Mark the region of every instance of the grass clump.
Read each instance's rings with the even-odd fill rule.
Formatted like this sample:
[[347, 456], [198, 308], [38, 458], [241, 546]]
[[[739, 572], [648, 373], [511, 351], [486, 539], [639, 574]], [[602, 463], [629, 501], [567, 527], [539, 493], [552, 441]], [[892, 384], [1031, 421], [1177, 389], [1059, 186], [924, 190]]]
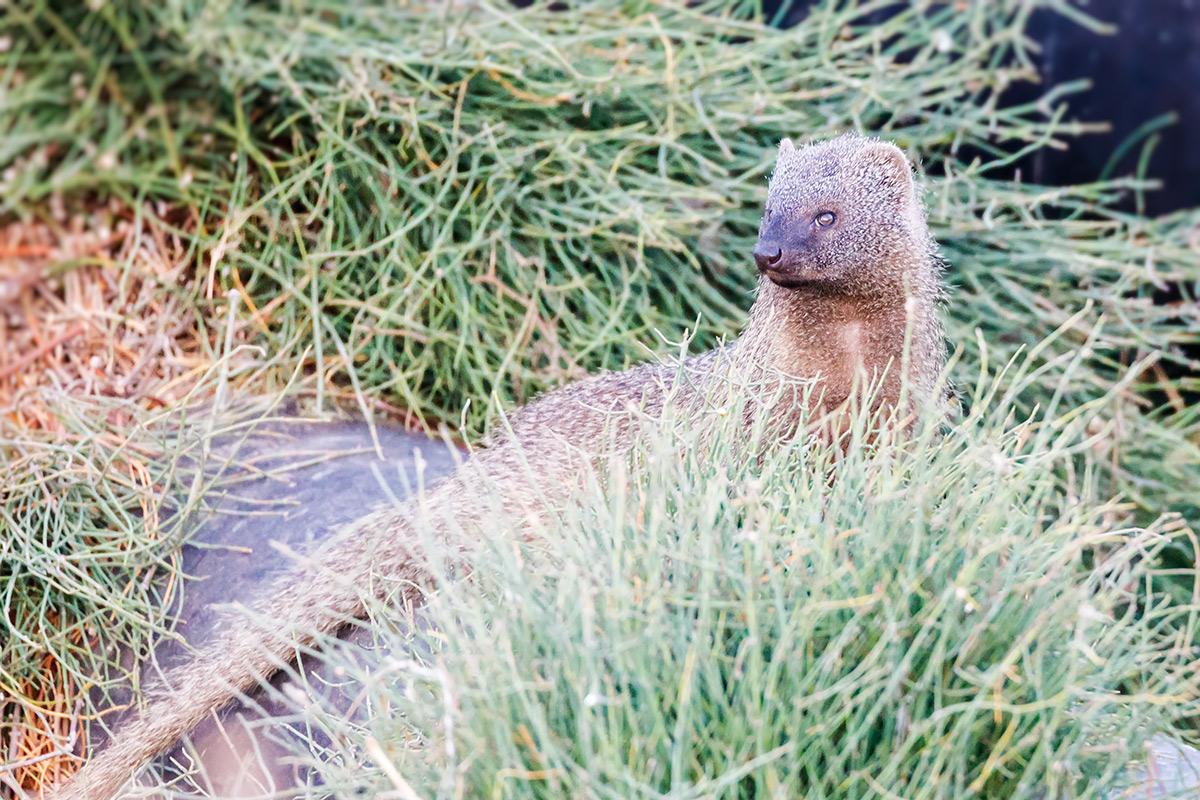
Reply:
[[[795, 443], [760, 459], [746, 458], [745, 433], [731, 429], [712, 439], [677, 419], [637, 448], [634, 459], [648, 468], [648, 480], [631, 480], [620, 463], [532, 543], [497, 537], [472, 559], [469, 578], [445, 576], [426, 607], [430, 629], [418, 635], [382, 634], [394, 657], [344, 667], [366, 685], [360, 696], [379, 710], [362, 731], [327, 718], [334, 748], [322, 754], [322, 769], [335, 796], [382, 792], [424, 797], [797, 797], [820, 798], [1101, 797], [1126, 784], [1151, 735], [1196, 710], [1195, 641], [1200, 603], [1172, 601], [1172, 577], [1154, 565], [1161, 551], [1189, 531], [1176, 516], [1135, 528], [1119, 523], [1126, 509], [1104, 499], [1090, 425], [1098, 409], [1014, 422], [1013, 398], [987, 377], [973, 412], [941, 437], [932, 423], [912, 441], [886, 443], [860, 418], [842, 458], [809, 443]], [[1004, 375], [1019, 386], [1033, 379], [1029, 361]], [[1074, 476], [1066, 491], [1058, 476], [1066, 469]]]
[[[72, 748], [86, 748], [89, 716], [114, 710], [91, 707], [90, 687], [123, 680], [130, 661], [121, 664], [122, 653], [138, 656], [151, 652], [154, 642], [173, 630], [169, 610], [185, 589], [178, 548], [204, 516], [210, 496], [217, 500], [231, 473], [245, 472], [235, 459], [208, 459], [212, 437], [223, 436], [227, 449], [272, 410], [267, 403], [245, 404], [215, 414], [209, 402], [142, 413], [118, 401], [77, 397], [54, 392], [52, 429], [32, 431], [0, 419], [0, 441], [5, 479], [0, 491], [0, 643], [0, 732], [5, 768], [0, 774], [1, 797], [8, 788], [35, 790], [70, 771]], [[96, 420], [125, 414], [120, 435], [97, 429]], [[197, 383], [201, 395], [216, 381], [212, 376]]]
[[[380, 397], [433, 424], [442, 419], [480, 431], [490, 397], [509, 406], [567, 378], [643, 359], [656, 329], [675, 335], [700, 320], [700, 344], [740, 327], [753, 279], [746, 263], [776, 145], [781, 136], [822, 138], [853, 128], [882, 131], [941, 172], [959, 147], [995, 155], [1083, 128], [1056, 124], [1034, 105], [1006, 109], [999, 99], [1011, 82], [1031, 78], [1021, 33], [1032, 4], [984, 4], [967, 12], [915, 4], [880, 25], [863, 20], [882, 3], [825, 4], [784, 32], [748, 20], [749, 5], [600, 3], [566, 12], [541, 5], [519, 12], [502, 3], [439, 6], [319, 2], [225, 6], [194, 0], [162, 6], [128, 1], [58, 10], [41, 7], [13, 20], [23, 34], [8, 59], [23, 75], [13, 88], [12, 126], [25, 134], [8, 145], [13, 168], [1, 210], [28, 214], [49, 198], [97, 189], [135, 208], [152, 199], [190, 212], [174, 225], [195, 247], [194, 301], [203, 304], [234, 288], [250, 298], [248, 332], [294, 360], [306, 357], [320, 375], [346, 385], [351, 370], [367, 397]], [[75, 85], [74, 99], [53, 88]]]
[[[592, 370], [625, 366], [695, 327], [698, 347], [741, 328], [753, 278], [748, 262], [775, 144], [783, 136], [823, 138], [853, 127], [894, 139], [921, 164], [932, 225], [951, 267], [948, 333], [961, 351], [954, 378], [966, 387], [1025, 349], [1035, 365], [1020, 383], [1001, 373], [996, 386], [1018, 419], [1089, 420], [1086, 476], [1057, 450], [1004, 449], [1013, 464], [1041, 464], [1073, 496], [1107, 512], [1104, 520], [1074, 508], [1080, 530], [1152, 530], [1168, 511], [1200, 520], [1200, 405], [1196, 404], [1200, 217], [1193, 211], [1157, 221], [1111, 209], [1120, 193], [1147, 189], [1139, 179], [1055, 190], [1002, 179], [1015, 153], [1056, 145], [1084, 128], [1063, 123], [1062, 86], [1038, 103], [1006, 105], [1006, 88], [1033, 78], [1024, 25], [1041, 2], [899, 5], [883, 24], [866, 17], [892, 4], [865, 0], [820, 4], [793, 29], [778, 31], [753, 19], [753, 4], [601, 2], [565, 9], [301, 0], [284, 4], [117, 0], [101, 3], [9, 2], [0, 26], [0, 215], [6, 224], [72, 231], [79, 218], [137, 244], [21, 258], [20, 295], [56, 311], [54, 279], [86, 269], [117, 287], [139, 286], [139, 308], [171, 309], [175, 360], [162, 383], [203, 372], [234, 351], [245, 360], [226, 385], [230, 393], [281, 389], [295, 373], [304, 393], [398, 411], [431, 428], [446, 422], [471, 439], [484, 430], [490, 405], [510, 405]], [[140, 506], [192, 491], [149, 464], [152, 484], [136, 491], [112, 477], [108, 412], [73, 416], [41, 431], [7, 428], [0, 456], [16, 478], [0, 499], [8, 526], [21, 528], [4, 560], [4, 588], [19, 608], [0, 666], [11, 684], [42, 679], [41, 649], [65, 659], [73, 675], [91, 621], [157, 628], [161, 622], [145, 561], [112, 558], [111, 542], [165, 560], [171, 551]], [[72, 386], [80, 401], [119, 409], [123, 420], [180, 413], [191, 401], [153, 389], [134, 394], [91, 380]], [[81, 323], [102, 362], [142, 370], [142, 356], [108, 344], [145, 321], [125, 312], [88, 314]], [[36, 359], [16, 375], [0, 372], [22, 402], [52, 410], [60, 395]], [[966, 502], [952, 483], [976, 476], [948, 458], [922, 468], [922, 481]], [[728, 520], [712, 519], [710, 546], [739, 559]], [[1191, 564], [1188, 548], [1155, 549], [1167, 567]], [[1032, 529], [1016, 516], [997, 535], [1017, 542]], [[1050, 515], [1060, 500], [1011, 498]], [[59, 560], [82, 570], [73, 584], [56, 578]], [[613, 566], [613, 577], [647, 568], [646, 559]], [[739, 607], [764, 609], [757, 598], [736, 593]], [[940, 547], [950, 548], [964, 530], [950, 526]], [[660, 786], [662, 777], [645, 771], [636, 780]], [[836, 484], [871, 488], [864, 475]], [[70, 355], [81, 337], [54, 346]], [[967, 393], [967, 412], [987, 398]], [[1190, 599], [1184, 573], [1175, 590]]]

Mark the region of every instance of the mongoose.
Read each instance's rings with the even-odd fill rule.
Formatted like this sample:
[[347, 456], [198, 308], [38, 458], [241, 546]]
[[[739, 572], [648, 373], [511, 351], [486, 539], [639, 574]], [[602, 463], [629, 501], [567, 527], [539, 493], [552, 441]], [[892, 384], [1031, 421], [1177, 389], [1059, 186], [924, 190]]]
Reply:
[[[912, 394], [918, 400], [931, 396], [944, 362], [943, 334], [939, 319], [940, 267], [908, 159], [898, 147], [875, 139], [847, 135], [797, 149], [789, 138], [781, 142], [753, 258], [760, 276], [748, 327], [732, 345], [690, 358], [678, 366], [650, 365], [589, 378], [536, 400], [516, 415], [508, 432], [415, 502], [375, 512], [348, 526], [277, 586], [259, 615], [278, 624], [268, 633], [233, 620], [228, 634], [167, 680], [137, 719], [50, 797], [107, 800], [145, 763], [206, 717], [288, 661], [318, 635], [366, 613], [364, 595], [429, 583], [421, 567], [424, 541], [414, 523], [423, 508], [436, 510], [429, 521], [442, 552], [466, 554], [470, 544], [464, 537], [496, 536], [477, 500], [488, 486], [503, 485], [503, 507], [516, 518], [535, 521], [576, 486], [582, 469], [602, 455], [628, 451], [638, 432], [623, 410], [632, 404], [653, 418], [666, 403], [697, 403], [706, 389], [733, 370], [817, 383], [823, 409], [835, 409], [852, 397], [853, 386], [874, 380], [880, 404], [895, 406], [901, 398], [901, 363], [907, 363]], [[776, 393], [786, 399], [765, 412], [784, 421], [800, 415], [795, 393]], [[419, 603], [419, 589], [408, 588], [413, 600]]]

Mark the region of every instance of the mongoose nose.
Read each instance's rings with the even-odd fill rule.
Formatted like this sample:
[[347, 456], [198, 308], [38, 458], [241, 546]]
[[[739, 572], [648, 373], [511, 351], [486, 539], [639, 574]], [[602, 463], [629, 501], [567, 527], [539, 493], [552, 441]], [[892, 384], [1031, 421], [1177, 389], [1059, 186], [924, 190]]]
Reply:
[[782, 255], [781, 248], [777, 245], [764, 243], [760, 241], [756, 245], [753, 251], [754, 258], [759, 270], [766, 270], [774, 266], [780, 262]]

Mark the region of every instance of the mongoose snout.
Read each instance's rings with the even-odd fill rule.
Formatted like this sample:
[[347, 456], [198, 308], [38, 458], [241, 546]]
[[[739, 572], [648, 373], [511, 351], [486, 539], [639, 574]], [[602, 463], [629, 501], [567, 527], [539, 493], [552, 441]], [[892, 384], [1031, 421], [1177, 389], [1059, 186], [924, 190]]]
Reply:
[[795, 288], [810, 281], [833, 276], [827, 266], [826, 251], [837, 246], [832, 240], [838, 229], [838, 213], [819, 203], [813, 207], [801, 209], [797, 212], [765, 215], [762, 230], [753, 252], [758, 271], [776, 284], [786, 288]]
[[769, 225], [759, 238], [753, 250], [753, 256], [759, 273], [783, 288], [797, 288], [801, 283], [821, 277], [812, 257], [814, 231], [802, 224], [792, 225], [789, 231], [784, 223], [776, 222]]
[[[843, 224], [839, 217], [837, 198], [830, 196], [828, 188], [809, 197], [776, 198], [774, 204], [769, 200], [760, 229], [760, 234], [753, 252], [758, 271], [780, 286], [794, 288], [811, 281], [834, 277], [835, 273], [831, 268], [846, 257], [845, 248], [838, 240]], [[782, 148], [785, 153], [796, 154], [790, 143]], [[808, 184], [819, 187], [819, 179], [808, 177]], [[845, 170], [845, 164], [838, 163], [837, 170]]]
[[768, 273], [772, 267], [779, 263], [782, 258], [782, 249], [779, 244], [773, 241], [765, 241], [761, 236], [752, 252], [760, 273]]

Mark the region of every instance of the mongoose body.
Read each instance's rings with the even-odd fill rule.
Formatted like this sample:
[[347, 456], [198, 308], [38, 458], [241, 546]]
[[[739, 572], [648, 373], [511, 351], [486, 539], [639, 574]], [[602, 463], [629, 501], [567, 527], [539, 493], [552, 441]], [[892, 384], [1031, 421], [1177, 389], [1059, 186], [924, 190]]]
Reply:
[[[193, 664], [170, 676], [144, 712], [51, 797], [107, 800], [148, 760], [235, 696], [292, 659], [297, 649], [365, 612], [365, 596], [406, 592], [419, 603], [419, 586], [429, 583], [417, 519], [426, 515], [441, 552], [466, 559], [473, 540], [502, 534], [478, 500], [490, 486], [503, 486], [503, 509], [535, 530], [537, 519], [577, 487], [581, 471], [601, 457], [627, 452], [638, 433], [635, 417], [623, 412], [633, 406], [652, 419], [670, 402], [698, 414], [715, 383], [733, 375], [815, 383], [818, 412], [834, 412], [852, 397], [856, 386], [877, 384], [876, 403], [894, 407], [901, 402], [902, 371], [907, 370], [913, 407], [931, 398], [945, 358], [939, 318], [940, 269], [908, 158], [891, 143], [849, 135], [797, 150], [789, 139], [782, 141], [753, 258], [761, 275], [748, 327], [735, 343], [673, 365], [653, 365], [592, 377], [545, 396], [514, 415], [509, 431], [416, 502], [375, 512], [348, 526], [277, 587], [258, 617], [278, 622], [270, 631], [232, 624], [230, 634], [199, 654]], [[764, 412], [781, 423], [781, 432], [802, 415], [798, 392], [784, 392]]]

